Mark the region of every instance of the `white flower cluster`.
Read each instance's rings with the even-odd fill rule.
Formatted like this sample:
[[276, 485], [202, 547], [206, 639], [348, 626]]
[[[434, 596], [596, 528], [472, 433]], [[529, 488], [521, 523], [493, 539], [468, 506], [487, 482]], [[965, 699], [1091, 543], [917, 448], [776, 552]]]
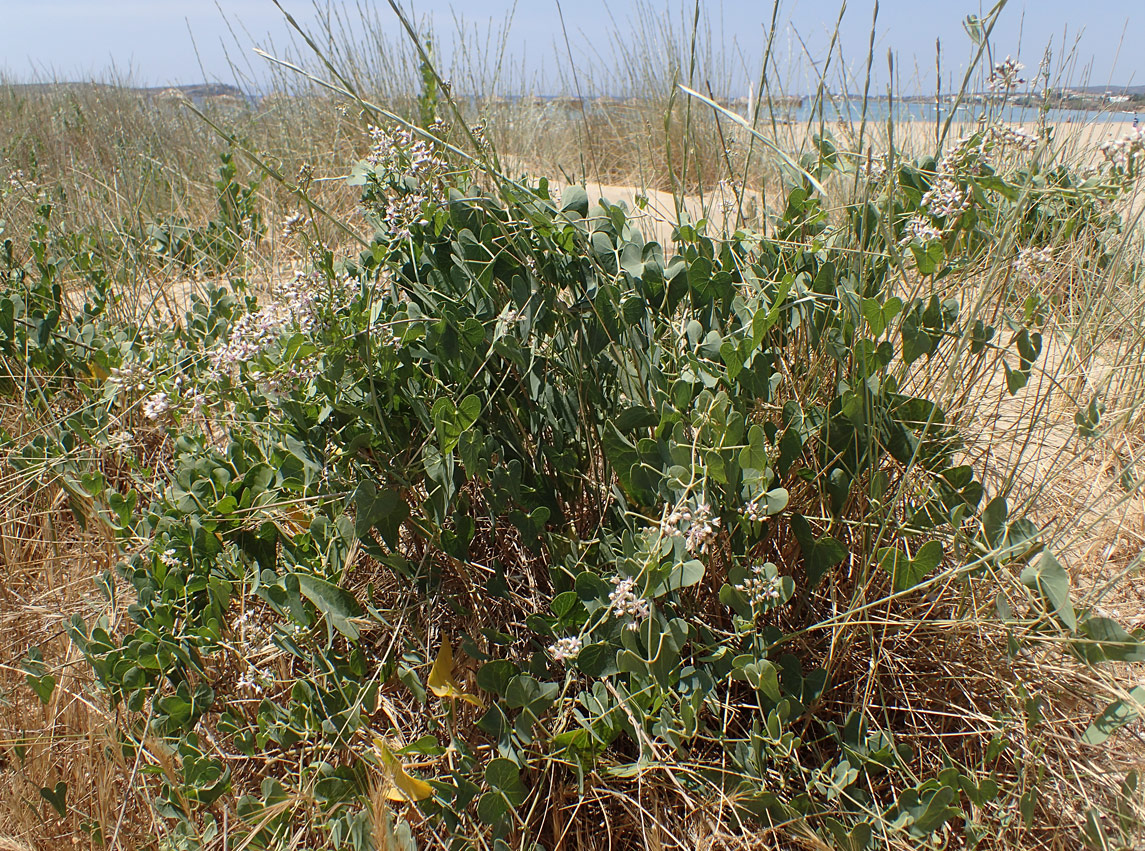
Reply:
[[37, 188], [35, 182], [28, 178], [23, 169], [17, 169], [9, 173], [8, 182], [8, 189], [13, 192], [22, 190], [30, 194]]
[[[935, 180], [931, 188], [922, 198], [922, 205], [926, 212], [935, 217], [955, 219], [970, 207], [971, 193], [963, 187], [963, 178], [981, 175], [984, 165], [989, 165], [993, 156], [1002, 150], [1015, 149], [1021, 152], [1030, 152], [1038, 145], [1038, 137], [1019, 127], [992, 126], [956, 141], [938, 163]], [[916, 238], [923, 242], [940, 237], [942, 232], [924, 217], [917, 217], [908, 224], [904, 243]]]
[[397, 350], [401, 348], [402, 344], [402, 336], [394, 333], [393, 327], [389, 324], [379, 324], [375, 326], [376, 330], [376, 339], [380, 344]]
[[1034, 151], [1038, 143], [1038, 137], [1020, 127], [1000, 127], [996, 126], [990, 128], [989, 132], [991, 139], [1000, 145], [1016, 148], [1021, 151], [1026, 152]]
[[990, 163], [993, 154], [1000, 150], [1015, 149], [1024, 152], [1032, 151], [1037, 145], [1039, 138], [1020, 127], [1009, 127], [993, 125], [983, 130], [963, 137], [956, 141], [940, 160], [937, 169], [938, 178], [955, 178], [961, 176], [976, 176], [981, 174], [983, 165]]
[[970, 207], [970, 196], [953, 177], [942, 176], [934, 183], [929, 191], [922, 197], [922, 205], [932, 215], [938, 217], [957, 217]]
[[128, 362], [119, 367], [112, 368], [108, 379], [109, 383], [118, 389], [127, 388], [133, 388], [138, 391], [143, 391], [146, 387], [147, 372], [143, 366], [134, 362]]
[[131, 447], [134, 440], [134, 436], [130, 430], [121, 427], [109, 435], [108, 440], [109, 446], [116, 452], [120, 454], [126, 453]]
[[609, 597], [610, 607], [618, 617], [630, 616], [634, 619], [627, 625], [628, 629], [634, 631], [638, 628], [639, 622], [648, 618], [651, 612], [650, 603], [647, 599], [635, 592], [636, 582], [632, 577], [622, 579], [616, 575], [612, 580], [614, 588]]
[[905, 244], [915, 240], [925, 244], [942, 237], [942, 230], [934, 226], [927, 216], [916, 215], [907, 222], [902, 243]]
[[[236, 377], [241, 366], [256, 357], [288, 330], [311, 331], [315, 324], [325, 282], [321, 273], [299, 274], [293, 280], [278, 283], [273, 290], [274, 301], [253, 312], [242, 316], [233, 326], [227, 343], [212, 353], [210, 357], [211, 377], [225, 376]], [[340, 307], [338, 294], [331, 298], [335, 308]]]
[[764, 604], [772, 604], [779, 600], [781, 596], [782, 579], [778, 576], [766, 576], [765, 565], [754, 565], [751, 570], [751, 574], [742, 582], [735, 585], [734, 589], [745, 595], [753, 606]]
[[1023, 282], [1032, 283], [1040, 280], [1046, 268], [1053, 263], [1053, 255], [1048, 249], [1042, 248], [1032, 249], [1020, 249], [1014, 262], [1013, 267], [1019, 278]]
[[299, 212], [295, 212], [290, 215], [284, 220], [283, 225], [282, 234], [284, 238], [291, 238], [302, 232], [307, 220], [305, 214]]
[[741, 511], [742, 515], [752, 522], [763, 522], [767, 516], [766, 510], [762, 510], [757, 502], [749, 502]]
[[685, 545], [688, 552], [693, 553], [697, 552], [706, 553], [718, 534], [720, 519], [713, 516], [710, 507], [705, 501], [698, 504], [687, 531]]
[[988, 156], [985, 135], [973, 134], [958, 139], [944, 155], [938, 164], [937, 173], [940, 177], [953, 177], [961, 175], [977, 175], [981, 173], [981, 167], [983, 162], [988, 160]]
[[[232, 328], [227, 343], [212, 353], [210, 357], [211, 374], [215, 376], [228, 375], [235, 378], [240, 367], [254, 358], [300, 318], [286, 304], [272, 303], [241, 317]], [[309, 315], [300, 324], [309, 325]]]
[[488, 139], [488, 123], [486, 119], [482, 119], [479, 123], [475, 124], [470, 127], [470, 132], [476, 144], [478, 153], [484, 156], [489, 156], [492, 152], [492, 147]]
[[1025, 66], [1008, 55], [1004, 61], [996, 63], [987, 84], [990, 89], [996, 91], [1007, 91], [1025, 82], [1019, 75]]
[[[671, 537], [684, 537], [686, 550], [690, 553], [706, 553], [718, 534], [721, 519], [714, 517], [708, 502], [700, 502], [693, 511], [683, 503], [670, 511], [666, 511], [660, 522], [660, 530], [663, 535]], [[686, 528], [681, 529], [681, 524], [686, 524]]]
[[1145, 157], [1145, 127], [1135, 127], [1125, 136], [1103, 143], [1100, 149], [1106, 160], [1115, 170], [1122, 172], [1131, 172], [1136, 167], [1140, 167]]
[[410, 225], [421, 220], [424, 205], [428, 202], [441, 203], [445, 200], [448, 164], [437, 152], [431, 143], [414, 135], [408, 128], [387, 129], [371, 125], [370, 132], [372, 147], [366, 158], [367, 162], [377, 170], [385, 173], [388, 186], [384, 206], [378, 211], [389, 228], [401, 238], [408, 237]]
[[154, 421], [160, 420], [170, 412], [172, 405], [170, 398], [166, 392], [158, 392], [145, 399], [142, 405], [143, 414], [148, 419]]
[[177, 554], [176, 550], [172, 548], [168, 548], [161, 553], [158, 558], [161, 563], [169, 569], [174, 569], [180, 567], [182, 563]]
[[549, 646], [548, 651], [554, 661], [562, 663], [576, 659], [582, 648], [582, 640], [577, 637], [566, 637], [557, 640], [555, 643]]
[[253, 369], [247, 374], [249, 379], [257, 384], [264, 392], [282, 395], [307, 384], [320, 374], [317, 355], [311, 355], [268, 374]]
[[235, 685], [237, 691], [257, 696], [264, 694], [266, 688], [274, 684], [275, 678], [272, 672], [250, 665], [245, 672], [240, 676]]

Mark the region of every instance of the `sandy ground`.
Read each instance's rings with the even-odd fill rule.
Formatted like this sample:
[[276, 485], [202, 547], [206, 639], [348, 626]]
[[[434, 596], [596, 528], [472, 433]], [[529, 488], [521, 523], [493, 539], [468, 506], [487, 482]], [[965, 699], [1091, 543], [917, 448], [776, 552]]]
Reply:
[[[677, 201], [671, 193], [629, 185], [617, 185], [588, 180], [585, 185], [592, 203], [602, 198], [611, 204], [623, 203], [638, 220], [646, 238], [669, 246], [673, 228], [678, 219]], [[747, 221], [755, 220], [762, 202], [761, 192], [749, 187], [739, 194], [729, 183], [722, 183], [703, 196], [688, 196], [681, 201], [679, 208], [692, 223], [706, 219], [709, 235], [735, 230], [741, 212]], [[1099, 145], [1124, 136], [1132, 130], [1132, 122], [1059, 124], [1049, 127], [1060, 157], [1074, 163], [1097, 163], [1101, 158]], [[937, 130], [934, 125], [921, 122], [907, 122], [888, 127], [882, 124], [869, 124], [862, 133], [862, 150], [877, 158], [892, 146], [904, 156], [914, 157], [935, 151]], [[769, 129], [763, 134], [785, 150], [801, 152], [810, 148], [806, 127], [781, 126], [774, 135]], [[859, 128], [837, 123], [827, 126], [841, 151], [859, 151]], [[953, 141], [974, 131], [976, 125], [956, 124], [951, 126], [947, 139]], [[1032, 135], [1040, 133], [1035, 122], [1016, 125]], [[1145, 205], [1145, 193], [1139, 193], [1132, 206], [1135, 212]], [[647, 201], [642, 210], [637, 203], [638, 198]], [[745, 142], [748, 134], [745, 129], [741, 134]], [[554, 181], [553, 186], [560, 188], [560, 181]]]
[[[672, 232], [682, 213], [692, 224], [705, 219], [707, 234], [716, 235], [733, 231], [739, 226], [757, 221], [764, 200], [772, 210], [774, 200], [770, 192], [766, 197], [754, 186], [738, 192], [729, 182], [723, 182], [704, 194], [687, 196], [678, 203], [672, 193], [633, 185], [620, 185], [589, 180], [585, 184], [591, 204], [603, 199], [611, 204], [623, 204], [642, 231], [646, 240], [655, 240], [670, 251]], [[916, 121], [897, 123], [890, 129], [884, 124], [869, 123], [862, 133], [862, 150], [877, 158], [892, 145], [905, 156], [914, 157], [935, 150], [936, 129], [933, 124]], [[1132, 121], [1121, 122], [1057, 124], [1051, 127], [1055, 143], [1069, 162], [1097, 162], [1100, 158], [1099, 146], [1104, 142], [1124, 136], [1132, 129]], [[184, 279], [172, 282], [153, 294], [159, 308], [181, 313], [187, 304], [191, 292], [208, 284], [217, 285], [226, 281]], [[776, 131], [764, 127], [763, 134], [768, 140], [797, 157], [811, 146], [806, 125], [782, 125]], [[841, 151], [859, 151], [859, 127], [832, 122], [826, 126]], [[949, 139], [954, 140], [973, 131], [975, 125], [955, 124], [950, 128]], [[516, 174], [534, 174], [536, 170], [523, 163], [509, 163], [505, 166]], [[1132, 201], [1131, 209], [1137, 214], [1145, 210], [1145, 194], [1143, 190]], [[270, 277], [263, 275], [261, 280], [251, 282], [254, 289], [262, 290], [270, 287]], [[549, 183], [557, 192], [568, 183], [553, 178]], [[1036, 135], [1039, 128], [1033, 122], [1019, 126]], [[739, 129], [738, 143], [745, 144], [748, 139], [747, 130]]]

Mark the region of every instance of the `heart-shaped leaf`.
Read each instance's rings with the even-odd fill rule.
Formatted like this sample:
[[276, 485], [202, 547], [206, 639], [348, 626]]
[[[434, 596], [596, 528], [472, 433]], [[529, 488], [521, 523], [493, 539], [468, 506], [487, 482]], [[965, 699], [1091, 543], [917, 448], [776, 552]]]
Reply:
[[40, 794], [55, 810], [62, 819], [66, 814], [66, 799], [68, 788], [67, 783], [63, 781], [58, 781], [53, 788], [44, 787], [39, 790]]
[[476, 423], [481, 411], [481, 402], [477, 395], [467, 395], [456, 407], [450, 398], [441, 398], [434, 404], [432, 412], [442, 453], [447, 454], [455, 448], [462, 435]]
[[355, 535], [360, 538], [365, 537], [369, 531], [392, 515], [397, 509], [401, 499], [397, 492], [389, 490], [378, 492], [373, 482], [367, 480], [360, 483], [355, 493]]
[[892, 297], [881, 303], [875, 298], [864, 298], [861, 303], [861, 311], [863, 316], [867, 321], [872, 333], [876, 338], [881, 337], [888, 326], [903, 309], [903, 301], [897, 297]]
[[31, 647], [21, 664], [21, 668], [26, 674], [26, 681], [30, 688], [35, 692], [42, 703], [47, 706], [56, 684], [56, 678], [47, 672], [40, 649], [36, 647]]
[[527, 790], [520, 778], [519, 768], [512, 760], [505, 758], [495, 758], [489, 762], [484, 772], [485, 780], [491, 788], [500, 792], [514, 808], [523, 804], [527, 796]]
[[588, 215], [589, 203], [587, 193], [583, 187], [574, 185], [565, 188], [561, 190], [561, 212], [577, 212], [582, 219]]
[[576, 665], [582, 672], [591, 677], [605, 677], [617, 673], [617, 648], [609, 643], [595, 643], [584, 647], [577, 656]]
[[918, 585], [940, 564], [944, 554], [942, 546], [938, 541], [930, 541], [921, 546], [913, 559], [897, 547], [891, 548], [883, 548], [878, 551], [878, 562], [880, 567], [892, 577], [893, 587], [896, 592], [906, 591]]
[[791, 516], [791, 527], [800, 546], [804, 561], [809, 590], [814, 589], [823, 576], [833, 567], [843, 561], [846, 556], [846, 551], [840, 542], [830, 537], [815, 539], [809, 524], [801, 514], [796, 513]]
[[766, 334], [778, 319], [779, 313], [794, 284], [794, 277], [788, 274], [779, 285], [775, 297], [770, 306], [762, 307], [755, 312], [752, 321], [752, 350], [758, 347]]
[[756, 659], [748, 654], [733, 659], [733, 667], [737, 673], [737, 678], [745, 679], [752, 687], [774, 701], [779, 701], [782, 696], [780, 689], [776, 666], [767, 659]]
[[705, 572], [704, 564], [700, 560], [692, 559], [687, 561], [675, 564], [664, 581], [650, 592], [652, 597], [658, 597], [667, 592], [680, 590], [694, 585], [700, 582]]

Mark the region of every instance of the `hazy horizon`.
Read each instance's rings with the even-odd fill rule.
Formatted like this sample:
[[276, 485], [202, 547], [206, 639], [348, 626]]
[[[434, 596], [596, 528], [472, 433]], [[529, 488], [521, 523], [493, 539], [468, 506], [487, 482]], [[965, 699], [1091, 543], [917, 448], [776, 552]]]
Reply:
[[[268, 0], [230, 0], [219, 7], [189, 0], [86, 2], [79, 0], [0, 0], [7, 26], [0, 33], [0, 72], [8, 82], [114, 80], [140, 86], [189, 85], [208, 82], [237, 84], [248, 91], [267, 75], [266, 63], [252, 51], [257, 46], [283, 57], [301, 52], [281, 12]], [[580, 70], [605, 67], [630, 38], [654, 34], [663, 19], [675, 34], [689, 32], [694, 4], [629, 0], [518, 4], [496, 0], [471, 0], [455, 15], [460, 4], [446, 0], [404, 3], [425, 30], [436, 35], [443, 64], [450, 62], [451, 45], [459, 39], [498, 46], [502, 36], [517, 90], [551, 94], [569, 90], [570, 53]], [[1010, 0], [991, 38], [997, 58], [1014, 55], [1026, 65], [1025, 76], [1033, 77], [1047, 49], [1051, 52], [1051, 85], [1126, 86], [1145, 83], [1145, 55], [1131, 35], [1145, 22], [1145, 12], [1135, 0], [1098, 0], [1083, 7], [1063, 0]], [[872, 94], [886, 94], [888, 50], [894, 52], [896, 94], [924, 94], [935, 90], [935, 39], [941, 40], [944, 90], [962, 79], [973, 49], [961, 23], [967, 14], [986, 14], [990, 6], [974, 2], [948, 3], [883, 0], [879, 5], [872, 69]], [[756, 81], [772, 16], [772, 3], [726, 0], [699, 5], [710, 34], [711, 53], [700, 66], [719, 87], [734, 95]], [[833, 0], [792, 0], [779, 3], [771, 67], [781, 91], [800, 95], [814, 88], [840, 8]], [[855, 89], [865, 78], [874, 0], [851, 0], [839, 28], [838, 51], [827, 73], [831, 90]], [[364, 3], [388, 39], [401, 39], [399, 23], [385, 2]], [[316, 5], [283, 0], [283, 5], [307, 30], [316, 30]], [[352, 21], [357, 12], [352, 5], [346, 11]]]

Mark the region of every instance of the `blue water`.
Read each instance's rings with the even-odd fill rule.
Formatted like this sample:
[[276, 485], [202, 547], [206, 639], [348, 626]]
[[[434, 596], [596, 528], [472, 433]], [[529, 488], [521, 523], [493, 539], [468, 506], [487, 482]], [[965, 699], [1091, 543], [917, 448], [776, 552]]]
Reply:
[[[896, 121], [920, 121], [932, 123], [945, 121], [950, 113], [950, 104], [893, 101], [882, 99], [869, 101], [866, 109], [868, 122], [885, 122], [891, 114]], [[963, 103], [957, 108], [954, 123], [975, 123], [983, 114], [1007, 123], [1035, 123], [1042, 119], [1041, 111], [1033, 107], [979, 103]], [[1068, 109], [1050, 109], [1045, 111], [1045, 121], [1050, 124], [1099, 124], [1132, 121], [1135, 113], [1114, 110], [1092, 111]], [[822, 105], [822, 117], [827, 122], [844, 121], [859, 122], [862, 111], [862, 100], [858, 96], [838, 101], [826, 100]], [[820, 108], [812, 105], [812, 99], [806, 98], [801, 106], [774, 106], [775, 120], [788, 123], [803, 124], [819, 120]], [[765, 104], [760, 111], [760, 124], [770, 123], [771, 117]], [[1139, 114], [1145, 118], [1145, 109]]]

